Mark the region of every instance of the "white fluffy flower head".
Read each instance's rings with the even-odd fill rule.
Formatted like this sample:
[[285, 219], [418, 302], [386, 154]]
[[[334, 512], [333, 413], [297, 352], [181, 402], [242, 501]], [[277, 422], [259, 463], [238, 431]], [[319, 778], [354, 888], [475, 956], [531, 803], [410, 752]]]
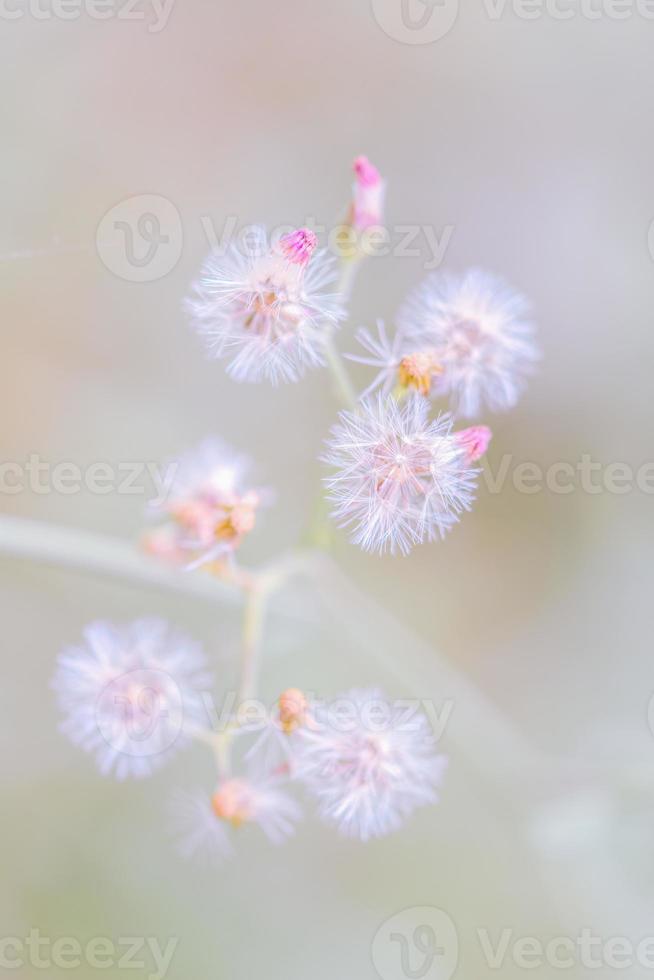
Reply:
[[418, 806], [437, 802], [437, 793], [446, 765], [446, 759], [435, 751], [435, 740], [424, 715], [389, 703], [378, 690], [352, 690], [331, 703], [314, 709], [312, 721], [298, 731], [300, 746], [296, 760], [296, 775], [317, 799], [320, 814], [327, 822], [337, 825], [342, 834], [363, 840], [383, 836], [397, 829]]
[[336, 280], [336, 262], [323, 251], [316, 252], [316, 235], [307, 229], [299, 229], [281, 237], [272, 247], [264, 228], [257, 226], [251, 230], [247, 244], [231, 244], [224, 255], [214, 250], [207, 259], [187, 305], [194, 327], [204, 339], [208, 353], [215, 358], [230, 357], [228, 372], [238, 381], [257, 382], [265, 378], [273, 383], [296, 381], [308, 368], [324, 364], [323, 350], [325, 334], [332, 331], [345, 314], [341, 297], [325, 289]]
[[209, 682], [203, 653], [197, 644], [185, 637], [172, 632], [162, 620], [139, 620], [128, 625], [118, 626], [103, 622], [91, 623], [84, 631], [84, 644], [67, 650], [60, 655], [53, 683], [65, 716], [62, 728], [75, 744], [94, 755], [103, 775], [114, 773], [118, 779], [146, 777], [163, 765], [187, 739], [187, 730], [207, 720], [201, 697]]
[[528, 317], [529, 307], [524, 297], [490, 274], [477, 270], [471, 270], [460, 277], [438, 273], [429, 277], [408, 297], [398, 316], [398, 325], [412, 349], [432, 351], [442, 371], [433, 389], [435, 395], [449, 395], [454, 413], [464, 417], [477, 417], [485, 406], [492, 411], [504, 411], [515, 405], [539, 355], [533, 339], [534, 328]]
[[341, 412], [339, 422], [332, 430], [324, 460], [337, 470], [326, 482], [330, 497], [335, 504], [334, 515], [341, 525], [351, 528], [353, 541], [369, 551], [408, 553], [415, 544], [443, 536], [472, 504], [477, 470], [471, 468], [464, 449], [452, 432], [452, 421], [449, 415], [439, 416], [434, 422], [428, 419], [428, 401], [414, 393], [401, 404], [383, 397], [363, 402], [356, 412]]

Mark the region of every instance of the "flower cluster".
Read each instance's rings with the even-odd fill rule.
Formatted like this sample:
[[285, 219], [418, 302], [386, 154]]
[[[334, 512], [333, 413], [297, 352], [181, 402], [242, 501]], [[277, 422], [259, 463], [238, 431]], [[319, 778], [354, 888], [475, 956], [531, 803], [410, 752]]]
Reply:
[[271, 841], [278, 843], [290, 836], [301, 815], [300, 807], [288, 791], [293, 785], [304, 790], [317, 805], [319, 817], [342, 834], [365, 841], [397, 831], [417, 807], [435, 803], [448, 760], [436, 751], [435, 739], [423, 713], [411, 713], [388, 702], [379, 690], [352, 690], [329, 702], [313, 702], [295, 688], [281, 694], [277, 708], [247, 754], [246, 776], [229, 777], [220, 782], [211, 800], [186, 796], [183, 812], [186, 819], [176, 821], [183, 853], [212, 850], [223, 857], [232, 851], [229, 831], [256, 822]]
[[[354, 161], [355, 182], [341, 244], [355, 244], [351, 255], [330, 256], [317, 248], [316, 234], [304, 227], [273, 239], [258, 225], [246, 240], [210, 254], [185, 306], [211, 357], [228, 359], [227, 372], [238, 381], [296, 382], [310, 368], [328, 365], [345, 402], [320, 457], [331, 470], [325, 481], [335, 520], [365, 552], [408, 554], [416, 545], [444, 538], [473, 504], [481, 461], [493, 436], [477, 416], [515, 406], [538, 357], [526, 301], [494, 276], [474, 270], [460, 276], [430, 275], [401, 305], [393, 332], [379, 319], [376, 333], [365, 327], [355, 333], [362, 351], [348, 358], [377, 372], [359, 397], [333, 341], [346, 315], [346, 293], [365, 250], [361, 244], [367, 230], [382, 221], [386, 185], [376, 167], [362, 155]], [[53, 683], [64, 715], [63, 730], [81, 748], [95, 756], [101, 772], [121, 779], [147, 777], [194, 740], [211, 748], [217, 770], [214, 786], [194, 795], [179, 791], [171, 810], [183, 853], [213, 860], [229, 856], [243, 827], [256, 826], [275, 844], [289, 838], [302, 814], [296, 790], [313, 800], [319, 817], [344, 835], [366, 841], [398, 830], [417, 808], [436, 803], [446, 764], [424, 715], [399, 709], [376, 689], [349, 691], [333, 702], [319, 702], [295, 687], [285, 690], [260, 724], [251, 723], [237, 705], [217, 731], [208, 726], [207, 698], [212, 684], [200, 646], [157, 620], [142, 620], [120, 627], [98, 621], [86, 628], [83, 643], [61, 653]], [[252, 697], [268, 595], [284, 580], [287, 561], [258, 572], [241, 568], [236, 555], [271, 495], [253, 483], [251, 461], [215, 437], [168, 464], [172, 475], [167, 495], [151, 503], [149, 514], [159, 523], [143, 538], [146, 551], [185, 574], [201, 565], [243, 591], [244, 612], [240, 699]], [[459, 428], [461, 417], [477, 419], [473, 426]], [[447, 399], [442, 412], [432, 408], [438, 397]]]
[[[352, 540], [367, 551], [408, 553], [414, 545], [443, 537], [472, 505], [476, 472], [472, 464], [485, 455], [491, 431], [478, 425], [467, 434], [453, 431], [453, 418], [477, 418], [483, 410], [500, 411], [514, 406], [538, 358], [527, 301], [491, 274], [472, 270], [460, 276], [438, 273], [430, 276], [402, 303], [393, 333], [379, 319], [376, 334], [364, 327], [355, 334], [364, 353], [347, 355], [351, 360], [376, 369], [376, 375], [362, 393], [359, 405], [341, 413], [322, 458], [336, 469], [326, 482], [337, 522], [352, 530]], [[305, 368], [339, 358], [331, 346], [334, 329], [344, 317], [345, 298], [338, 289], [329, 295], [319, 292], [326, 283], [336, 281], [333, 260], [316, 251], [316, 237], [305, 228], [283, 236], [271, 246], [263, 229], [256, 228], [246, 252], [233, 243], [225, 256], [210, 255], [188, 307], [195, 327], [202, 333], [215, 357], [234, 350], [229, 372], [239, 380], [297, 380]], [[345, 230], [354, 237], [382, 221], [386, 185], [377, 168], [363, 155], [354, 160], [355, 182]], [[428, 407], [431, 399], [447, 397], [449, 412], [430, 421]], [[352, 275], [344, 258], [341, 292]], [[160, 542], [164, 551], [170, 544], [168, 537]]]
[[[246, 825], [256, 825], [276, 844], [291, 836], [303, 811], [289, 790], [295, 785], [317, 802], [319, 816], [344, 834], [366, 840], [396, 831], [417, 807], [435, 802], [446, 760], [435, 752], [435, 741], [423, 714], [412, 715], [388, 702], [378, 690], [352, 690], [327, 703], [309, 699], [298, 688], [284, 691], [247, 752], [242, 775], [221, 767], [213, 794], [177, 792], [173, 800], [174, 829], [183, 853], [224, 857], [233, 852], [233, 832]], [[158, 620], [143, 620], [121, 627], [99, 622], [86, 627], [83, 644], [62, 653], [53, 683], [65, 716], [62, 728], [72, 741], [95, 756], [101, 773], [122, 779], [147, 777], [164, 765], [178, 749], [197, 739], [214, 746], [218, 755], [224, 743], [252, 735], [252, 726], [241, 725], [233, 714], [220, 732], [208, 728], [208, 700], [212, 683], [200, 647]]]

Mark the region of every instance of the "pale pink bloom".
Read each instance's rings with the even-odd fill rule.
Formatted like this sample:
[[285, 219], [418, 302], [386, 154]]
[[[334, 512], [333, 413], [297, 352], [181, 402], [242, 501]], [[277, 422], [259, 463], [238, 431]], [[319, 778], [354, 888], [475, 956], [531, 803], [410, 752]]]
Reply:
[[484, 456], [492, 439], [492, 432], [490, 428], [486, 426], [476, 426], [455, 432], [455, 437], [459, 444], [465, 448], [468, 462], [472, 463], [476, 462]]
[[244, 539], [254, 528], [259, 508], [270, 496], [268, 491], [253, 488], [249, 480], [252, 464], [248, 457], [237, 453], [221, 440], [209, 437], [197, 447], [168, 464], [175, 476], [166, 497], [150, 503], [150, 513], [169, 520], [155, 535], [146, 536], [145, 543], [147, 550], [159, 557], [179, 564], [181, 556], [185, 555], [185, 563], [193, 567], [228, 557], [236, 551]]
[[295, 825], [301, 817], [301, 810], [296, 801], [280, 788], [279, 780], [274, 777], [258, 780], [249, 776], [242, 778], [231, 778], [222, 782], [218, 787], [212, 798], [212, 805], [217, 818], [225, 821], [235, 827], [239, 827], [244, 824], [257, 824], [272, 842], [279, 844], [295, 833]]
[[337, 279], [336, 262], [325, 251], [315, 252], [316, 236], [307, 229], [300, 229], [282, 237], [276, 245], [270, 246], [265, 228], [257, 226], [252, 232], [246, 245], [231, 244], [224, 255], [215, 250], [208, 257], [187, 306], [194, 327], [203, 338], [209, 355], [216, 358], [231, 357], [227, 371], [238, 381], [256, 382], [265, 379], [274, 383], [295, 381], [310, 367], [324, 364], [324, 340], [345, 316], [342, 296], [325, 290]]
[[257, 825], [274, 844], [281, 844], [295, 833], [295, 826], [302, 814], [297, 802], [280, 788], [279, 782], [273, 778], [257, 779], [249, 775], [242, 778], [229, 778], [220, 783], [212, 797], [199, 794], [178, 796], [173, 809], [174, 830], [179, 840], [179, 850], [186, 857], [212, 857], [216, 861], [234, 854], [233, 843], [236, 831], [247, 825]]
[[364, 156], [360, 156], [355, 159], [353, 166], [355, 177], [352, 202], [348, 222], [356, 231], [363, 231], [372, 226], [382, 225], [383, 217], [383, 212], [385, 193], [385, 183], [376, 167]]
[[61, 728], [75, 744], [94, 756], [103, 775], [114, 774], [118, 779], [146, 777], [160, 767], [186, 742], [193, 728], [206, 726], [206, 713], [201, 694], [208, 689], [210, 678], [205, 669], [206, 662], [200, 646], [186, 637], [171, 631], [167, 623], [157, 619], [143, 619], [124, 626], [96, 621], [85, 628], [83, 645], [69, 648], [60, 655], [53, 683], [65, 718]]
[[449, 415], [439, 416], [434, 422], [428, 419], [428, 401], [413, 393], [400, 404], [393, 399], [380, 398], [362, 403], [356, 412], [340, 412], [339, 422], [332, 430], [324, 460], [336, 469], [336, 473], [326, 480], [329, 496], [335, 504], [334, 515], [340, 525], [351, 529], [353, 542], [368, 551], [408, 553], [414, 545], [444, 536], [459, 519], [461, 513], [471, 508], [478, 471], [468, 465], [465, 451], [452, 432], [452, 421]]
[[398, 315], [398, 324], [413, 348], [434, 350], [443, 374], [435, 381], [434, 394], [449, 396], [453, 410], [458, 416], [475, 417], [486, 407], [493, 411], [505, 410], [515, 405], [539, 356], [533, 337], [534, 327], [528, 318], [529, 306], [524, 297], [490, 274], [473, 269], [460, 277], [438, 273], [429, 276], [408, 298]]
[[436, 752], [435, 739], [424, 714], [391, 704], [378, 690], [352, 690], [326, 705], [314, 706], [312, 723], [298, 730], [298, 748], [295, 773], [318, 802], [320, 816], [326, 821], [337, 826], [341, 833], [364, 841], [396, 831], [417, 807], [435, 803], [447, 760]]

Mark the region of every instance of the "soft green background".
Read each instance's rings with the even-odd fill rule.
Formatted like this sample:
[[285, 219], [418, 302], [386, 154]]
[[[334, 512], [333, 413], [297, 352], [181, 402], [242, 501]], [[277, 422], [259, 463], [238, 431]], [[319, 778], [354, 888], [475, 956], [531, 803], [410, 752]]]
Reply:
[[[335, 412], [325, 374], [277, 390], [234, 385], [216, 363], [205, 362], [185, 326], [180, 303], [207, 247], [201, 219], [300, 223], [308, 214], [330, 223], [348, 200], [351, 158], [365, 151], [388, 177], [388, 223], [454, 226], [446, 264], [455, 270], [476, 263], [502, 274], [531, 296], [540, 326], [544, 363], [516, 412], [495, 420], [491, 461], [576, 462], [585, 452], [598, 461], [640, 463], [651, 458], [654, 265], [646, 243], [654, 209], [652, 124], [654, 20], [488, 18], [480, 2], [466, 2], [452, 31], [433, 45], [409, 46], [388, 38], [363, 0], [283, 0], [279, 4], [178, 0], [164, 31], [149, 34], [146, 21], [0, 20], [3, 154], [1, 192], [3, 456], [11, 460], [37, 452], [50, 461], [158, 460], [215, 431], [252, 454], [278, 499], [246, 553], [253, 564], [294, 543], [310, 515], [320, 470], [316, 457]], [[576, 935], [584, 925], [606, 938], [650, 935], [654, 869], [654, 742], [646, 721], [653, 684], [651, 638], [652, 498], [640, 493], [519, 494], [509, 482], [499, 495], [482, 492], [476, 509], [444, 544], [420, 549], [408, 560], [367, 558], [339, 539], [336, 557], [348, 576], [386, 610], [383, 615], [344, 584], [289, 595], [304, 622], [276, 616], [266, 646], [265, 697], [294, 682], [333, 694], [349, 684], [383, 684], [390, 693], [456, 702], [447, 740], [452, 762], [440, 808], [419, 813], [403, 833], [366, 846], [342, 841], [309, 818], [287, 848], [274, 850], [253, 833], [244, 835], [238, 860], [217, 873], [183, 864], [168, 841], [165, 812], [172, 785], [211, 785], [210, 759], [191, 751], [144, 785], [118, 785], [101, 779], [90, 761], [61, 738], [49, 684], [57, 652], [92, 618], [164, 614], [207, 643], [223, 691], [232, 684], [238, 625], [234, 610], [6, 559], [0, 568], [4, 668], [0, 687], [3, 784], [0, 919], [2, 936], [23, 936], [34, 926], [51, 938], [137, 935], [180, 938], [170, 978], [372, 979], [371, 940], [384, 919], [409, 906], [440, 906], [457, 922], [462, 953], [458, 977], [523, 976], [511, 962], [494, 974], [480, 959], [477, 928], [535, 936]], [[95, 231], [106, 210], [129, 195], [157, 193], [174, 202], [182, 218], [185, 245], [175, 270], [153, 283], [129, 283], [108, 272], [95, 251]], [[1, 500], [4, 511], [133, 540], [142, 526], [143, 496], [25, 494]], [[406, 291], [422, 277], [424, 258], [385, 257], [364, 267], [352, 305], [354, 325], [392, 314]]]

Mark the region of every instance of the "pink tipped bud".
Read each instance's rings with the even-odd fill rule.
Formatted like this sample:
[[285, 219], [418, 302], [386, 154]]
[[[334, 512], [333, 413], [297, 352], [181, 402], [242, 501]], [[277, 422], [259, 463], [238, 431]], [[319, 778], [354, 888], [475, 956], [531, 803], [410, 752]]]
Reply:
[[381, 182], [381, 176], [377, 168], [364, 156], [359, 156], [354, 161], [353, 167], [358, 183], [362, 186], [369, 187], [378, 186]]
[[356, 177], [348, 224], [358, 231], [362, 231], [374, 225], [382, 224], [385, 184], [377, 168], [364, 156], [358, 156], [354, 162], [354, 170]]
[[302, 228], [282, 236], [279, 242], [279, 248], [281, 252], [287, 260], [294, 264], [301, 265], [305, 265], [309, 260], [317, 244], [317, 237], [310, 229]]
[[492, 438], [492, 431], [487, 426], [474, 426], [455, 433], [455, 437], [457, 441], [466, 451], [468, 462], [472, 463], [478, 461], [486, 452]]

